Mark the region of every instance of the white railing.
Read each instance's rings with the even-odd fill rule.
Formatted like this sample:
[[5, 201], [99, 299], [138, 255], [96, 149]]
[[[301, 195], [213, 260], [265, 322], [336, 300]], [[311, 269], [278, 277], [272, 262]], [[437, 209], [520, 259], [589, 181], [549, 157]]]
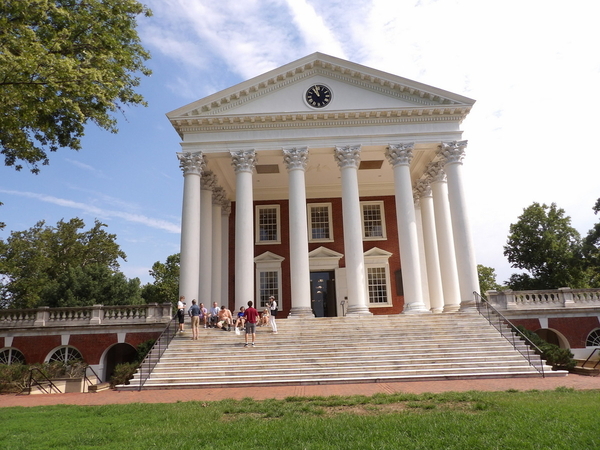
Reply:
[[519, 291], [506, 290], [504, 291], [489, 291], [486, 293], [489, 302], [497, 308], [512, 310], [539, 309], [570, 308], [600, 307], [600, 289], [582, 289], [560, 288], [555, 290], [541, 290]]
[[75, 307], [55, 308], [43, 307], [35, 309], [14, 309], [0, 310], [0, 329], [15, 328], [69, 326], [104, 325], [115, 325], [149, 323], [168, 323], [172, 317], [172, 305], [168, 303], [158, 304], [113, 306], [96, 305], [88, 307]]

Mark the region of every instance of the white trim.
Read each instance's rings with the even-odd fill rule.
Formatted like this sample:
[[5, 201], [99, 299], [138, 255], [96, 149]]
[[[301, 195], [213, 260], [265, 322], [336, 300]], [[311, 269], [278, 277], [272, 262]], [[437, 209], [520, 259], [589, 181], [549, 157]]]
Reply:
[[[281, 244], [281, 223], [280, 204], [274, 204], [270, 205], [255, 205], [255, 245], [262, 245]], [[276, 209], [276, 226], [277, 240], [260, 240], [260, 211], [263, 209]]]
[[[386, 251], [375, 247], [364, 253], [365, 267], [365, 273], [367, 292], [368, 308], [389, 307], [393, 305], [391, 293], [391, 282], [389, 264], [389, 259], [392, 255], [392, 253]], [[374, 303], [370, 302], [369, 289], [368, 268], [384, 268], [385, 272], [385, 281], [387, 302], [383, 303]]]
[[[325, 203], [307, 203], [307, 212], [308, 234], [308, 240], [310, 243], [329, 242], [334, 242], [333, 226], [332, 209], [332, 205], [329, 201]], [[328, 212], [328, 216], [329, 238], [313, 238], [312, 214], [311, 213], [313, 207], [326, 207]]]
[[[364, 241], [387, 240], [385, 214], [384, 201], [361, 201], [360, 204], [361, 216], [362, 236]], [[372, 206], [374, 205], [378, 205], [380, 210], [381, 218], [381, 236], [371, 236], [367, 237], [365, 233], [364, 206]]]
[[280, 310], [282, 303], [282, 262], [286, 259], [271, 252], [265, 252], [254, 259], [256, 265], [255, 276], [255, 308], [263, 307], [260, 304], [261, 295], [260, 276], [262, 272], [277, 272], [277, 293], [273, 294], [276, 298]]

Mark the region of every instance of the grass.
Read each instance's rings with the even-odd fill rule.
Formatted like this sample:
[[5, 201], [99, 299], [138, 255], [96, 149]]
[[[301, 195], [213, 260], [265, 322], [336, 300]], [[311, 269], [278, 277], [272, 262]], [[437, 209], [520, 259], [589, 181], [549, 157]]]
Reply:
[[290, 397], [284, 400], [226, 400], [215, 402], [183, 402], [171, 404], [138, 404], [95, 406], [63, 406], [0, 408], [0, 449], [152, 449], [445, 449], [600, 449], [600, 429], [597, 421], [600, 411], [600, 391], [575, 391], [564, 387], [553, 391], [526, 391], [446, 393], [440, 394], [380, 394], [370, 397]]

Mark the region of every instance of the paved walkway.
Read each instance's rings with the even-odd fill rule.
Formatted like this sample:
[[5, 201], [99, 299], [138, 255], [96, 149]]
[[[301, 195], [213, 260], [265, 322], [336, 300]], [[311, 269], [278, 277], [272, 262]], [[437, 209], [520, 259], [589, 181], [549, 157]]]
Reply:
[[531, 378], [512, 378], [436, 381], [421, 381], [382, 383], [266, 387], [254, 388], [225, 388], [183, 389], [136, 391], [105, 391], [94, 393], [43, 394], [29, 395], [0, 395], [0, 407], [21, 406], [25, 407], [62, 404], [79, 405], [92, 405], [142, 403], [172, 403], [182, 401], [216, 401], [229, 398], [238, 399], [249, 397], [259, 400], [271, 398], [281, 399], [292, 396], [328, 396], [337, 395], [341, 396], [360, 395], [370, 396], [379, 393], [423, 393], [427, 392], [436, 393], [451, 391], [502, 391], [513, 389], [522, 391], [531, 390], [552, 390], [558, 387], [565, 387], [580, 390], [600, 389], [600, 378], [570, 374], [565, 377]]

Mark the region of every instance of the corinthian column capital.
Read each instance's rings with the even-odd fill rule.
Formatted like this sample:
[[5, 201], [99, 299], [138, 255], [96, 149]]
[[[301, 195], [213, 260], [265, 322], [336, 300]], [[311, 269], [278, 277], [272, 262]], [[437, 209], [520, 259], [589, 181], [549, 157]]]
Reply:
[[452, 163], [461, 163], [465, 155], [465, 149], [469, 141], [465, 140], [461, 141], [443, 142], [441, 145], [440, 154], [443, 158], [444, 165]]
[[204, 158], [202, 152], [178, 152], [177, 157], [180, 163], [179, 165], [183, 172], [184, 176], [188, 174], [196, 174], [200, 175], [203, 171], [205, 166]]
[[443, 168], [445, 162], [441, 161], [430, 164], [427, 170], [428, 177], [430, 177], [431, 183], [436, 182], [446, 182], [446, 174]]
[[414, 143], [401, 143], [399, 144], [392, 144], [388, 145], [385, 155], [389, 162], [393, 167], [404, 165], [410, 166], [411, 161], [413, 156]]
[[213, 205], [221, 206], [222, 205], [224, 200], [226, 200], [226, 193], [224, 189], [220, 186], [217, 186], [213, 188], [212, 201]]
[[284, 162], [288, 171], [295, 169], [301, 169], [305, 171], [308, 160], [308, 147], [304, 146], [305, 147], [295, 147], [283, 148], [284, 158]]
[[427, 178], [419, 180], [415, 189], [417, 191], [420, 198], [427, 197], [431, 197], [432, 195], [432, 191], [431, 186], [430, 184], [431, 180], [428, 176]]
[[211, 171], [207, 170], [203, 172], [201, 179], [201, 189], [204, 190], [213, 190], [216, 186], [217, 182], [217, 178], [215, 174]]
[[252, 172], [256, 164], [256, 153], [254, 149], [248, 150], [232, 151], [230, 152], [232, 159], [232, 164], [236, 173], [241, 172]]
[[340, 169], [347, 167], [351, 167], [358, 168], [360, 161], [360, 155], [361, 145], [356, 145], [354, 146], [336, 146], [334, 156], [337, 163]]

